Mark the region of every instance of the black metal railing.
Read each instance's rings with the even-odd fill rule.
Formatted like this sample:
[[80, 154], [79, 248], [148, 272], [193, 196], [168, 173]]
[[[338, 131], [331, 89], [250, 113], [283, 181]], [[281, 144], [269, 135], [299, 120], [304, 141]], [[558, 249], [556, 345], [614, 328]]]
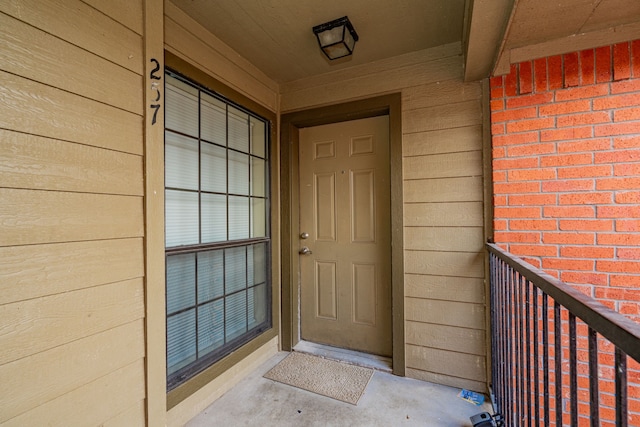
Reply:
[[628, 385], [628, 358], [640, 362], [640, 325], [577, 290], [515, 257], [494, 244], [488, 242], [487, 246], [490, 256], [492, 359], [492, 381], [491, 392], [496, 412], [501, 413], [508, 427], [602, 425], [607, 422], [624, 427], [640, 424], [640, 415], [629, 410], [629, 401], [638, 405], [640, 396], [628, 396], [628, 389], [638, 390], [639, 384], [634, 384], [635, 378], [640, 378], [635, 370]]

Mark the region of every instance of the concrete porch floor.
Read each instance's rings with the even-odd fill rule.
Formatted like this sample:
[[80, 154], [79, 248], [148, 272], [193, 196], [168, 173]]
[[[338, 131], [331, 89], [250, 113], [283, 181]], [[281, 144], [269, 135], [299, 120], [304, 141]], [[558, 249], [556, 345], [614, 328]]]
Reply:
[[476, 406], [457, 397], [459, 389], [396, 376], [386, 372], [376, 371], [357, 406], [339, 401], [263, 378], [264, 374], [289, 353], [280, 352], [262, 365], [188, 423], [187, 427], [237, 426], [400, 426], [466, 427], [471, 425], [468, 417], [484, 411], [491, 412], [490, 405]]

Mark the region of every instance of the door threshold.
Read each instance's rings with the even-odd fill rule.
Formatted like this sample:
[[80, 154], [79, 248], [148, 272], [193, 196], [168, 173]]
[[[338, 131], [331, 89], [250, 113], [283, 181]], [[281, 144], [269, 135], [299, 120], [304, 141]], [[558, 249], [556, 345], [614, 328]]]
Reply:
[[369, 368], [380, 371], [392, 373], [392, 358], [375, 355], [362, 352], [325, 345], [302, 340], [292, 349], [295, 351], [309, 354], [329, 359]]

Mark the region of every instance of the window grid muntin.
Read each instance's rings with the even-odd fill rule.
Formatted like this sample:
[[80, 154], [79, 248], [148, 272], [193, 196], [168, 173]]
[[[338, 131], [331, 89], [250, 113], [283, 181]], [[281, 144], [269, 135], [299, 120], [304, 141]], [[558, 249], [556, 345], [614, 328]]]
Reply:
[[[168, 70], [167, 74], [198, 90], [198, 137], [168, 128], [165, 131], [196, 141], [198, 153], [198, 190], [173, 187], [165, 187], [165, 191], [170, 190], [198, 194], [198, 245], [183, 245], [166, 248], [166, 262], [173, 255], [193, 253], [195, 258], [193, 267], [195, 271], [194, 290], [194, 304], [167, 315], [167, 322], [171, 318], [191, 310], [195, 310], [195, 360], [169, 374], [169, 365], [167, 364], [168, 390], [178, 385], [241, 345], [249, 341], [271, 326], [270, 247], [269, 182], [268, 178], [270, 166], [268, 161], [269, 127], [268, 121], [222, 97], [190, 82], [179, 75]], [[226, 240], [203, 243], [202, 228], [202, 194], [222, 195], [226, 197]], [[198, 292], [200, 277], [198, 265], [199, 255], [211, 251], [222, 251], [223, 255], [222, 271], [223, 285], [223, 294], [200, 303]], [[223, 345], [200, 357], [200, 340], [199, 309], [207, 305], [213, 304], [218, 301], [223, 301], [222, 316]], [[225, 150], [225, 159], [226, 193], [202, 190], [202, 144], [211, 144]], [[202, 138], [202, 96], [203, 92], [225, 104], [225, 145]], [[231, 196], [244, 198], [248, 205], [248, 239], [230, 240], [229, 200]], [[227, 249], [244, 247], [244, 276], [245, 284], [243, 288], [227, 293], [226, 271], [227, 267]], [[229, 193], [229, 152], [235, 152], [247, 156], [247, 187], [246, 194]], [[230, 106], [246, 114], [247, 136], [247, 153], [229, 146], [229, 110]], [[229, 340], [227, 332], [227, 300], [231, 297], [244, 292], [244, 333]], [[256, 247], [263, 247], [264, 281], [250, 284], [248, 275], [249, 258], [248, 251], [255, 251]], [[264, 321], [256, 323], [251, 329], [251, 319], [255, 320], [256, 315], [251, 318], [249, 308], [249, 292], [254, 292], [264, 285]], [[264, 200], [264, 236], [252, 238], [254, 223], [254, 200]], [[253, 158], [263, 161], [264, 167], [262, 181], [264, 196], [255, 196], [253, 188]], [[262, 146], [264, 156], [253, 154], [254, 136], [251, 126], [254, 121], [264, 126], [264, 132]], [[254, 313], [256, 306], [255, 294], [253, 300]], [[255, 264], [250, 268], [255, 272]], [[250, 258], [255, 262], [253, 254]], [[177, 361], [178, 366], [183, 361]]]

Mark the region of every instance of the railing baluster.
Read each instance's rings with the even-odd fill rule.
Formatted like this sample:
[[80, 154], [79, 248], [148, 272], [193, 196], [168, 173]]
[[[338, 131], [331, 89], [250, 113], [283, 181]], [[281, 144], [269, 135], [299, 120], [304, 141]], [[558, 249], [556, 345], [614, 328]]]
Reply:
[[495, 285], [496, 291], [496, 303], [497, 301], [496, 311], [498, 312], [497, 329], [495, 338], [497, 350], [497, 354], [500, 360], [494, 362], [498, 367], [499, 382], [495, 386], [496, 400], [498, 403], [498, 411], [503, 413], [504, 409], [502, 398], [503, 399], [504, 394], [503, 385], [503, 372], [504, 356], [502, 352], [502, 324], [503, 320], [502, 311], [503, 306], [502, 297], [502, 278], [500, 274], [500, 260], [496, 258], [494, 261], [494, 275], [496, 275], [496, 281]]
[[540, 413], [539, 380], [539, 341], [538, 330], [539, 326], [538, 313], [538, 288], [534, 286], [533, 289], [533, 320], [534, 324], [533, 331], [534, 359], [534, 394], [535, 398], [534, 403], [534, 412], [535, 426], [540, 426]]
[[518, 366], [519, 396], [519, 404], [520, 408], [519, 417], [520, 426], [524, 424], [525, 415], [524, 398], [525, 389], [524, 380], [524, 370], [525, 366], [524, 359], [524, 309], [523, 295], [524, 287], [523, 285], [524, 281], [524, 277], [520, 275], [518, 283], [518, 308], [519, 328], [518, 351], [520, 361], [519, 361]]
[[526, 337], [526, 397], [527, 395], [526, 404], [527, 402], [526, 408], [528, 423], [527, 422], [528, 427], [532, 427], [531, 400], [531, 333], [530, 335], [531, 327], [530, 295], [530, 282], [525, 279], [525, 301], [526, 323], [525, 327]]
[[542, 300], [543, 308], [542, 310], [543, 314], [543, 361], [544, 383], [544, 397], [545, 401], [544, 408], [544, 418], [545, 426], [550, 425], [550, 421], [549, 380], [549, 340], [548, 321], [549, 323], [548, 295], [543, 292], [543, 302]]
[[[492, 343], [492, 390], [496, 408], [503, 415], [506, 426], [563, 426], [565, 405], [567, 410], [567, 425], [576, 426], [586, 421], [586, 414], [581, 418], [581, 403], [578, 376], [578, 346], [584, 337], [578, 338], [578, 318], [587, 325], [589, 384], [589, 414], [591, 427], [599, 426], [605, 409], [599, 409], [602, 404], [609, 405], [607, 392], [601, 398], [600, 387], [607, 378], [601, 378], [601, 370], [608, 372], [610, 365], [599, 367], [599, 336], [607, 340], [615, 347], [615, 410], [616, 426], [627, 427], [629, 423], [627, 357], [640, 362], [640, 325], [567, 285], [518, 259], [493, 244], [487, 244], [490, 254], [490, 290]], [[554, 385], [552, 389], [550, 374], [554, 370]], [[551, 408], [555, 405], [555, 416], [551, 419]], [[551, 327], [554, 335], [552, 343], [550, 339]], [[553, 309], [549, 303], [549, 298], [553, 298]], [[568, 319], [563, 320], [565, 313], [567, 309]], [[568, 384], [564, 390], [563, 378]], [[569, 368], [563, 373], [563, 365]], [[551, 363], [551, 351], [554, 359]]]
[[515, 373], [515, 395], [516, 413], [517, 425], [521, 425], [522, 421], [521, 391], [521, 368], [522, 366], [520, 358], [522, 354], [521, 348], [522, 332], [521, 300], [520, 285], [521, 279], [519, 275], [514, 271], [514, 301], [515, 331], [514, 329], [515, 337], [514, 343], [515, 351], [514, 363]]
[[495, 254], [490, 254], [490, 265], [491, 277], [494, 285], [490, 286], [490, 290], [492, 297], [492, 330], [492, 378], [492, 388], [493, 396], [498, 412], [503, 411], [499, 401], [501, 391], [499, 389], [501, 384], [500, 365], [501, 360], [499, 352], [499, 344], [498, 340], [500, 319], [499, 314], [499, 295], [496, 259]]
[[627, 392], [627, 367], [626, 354], [616, 346], [615, 353], [615, 369], [616, 411], [616, 427], [627, 427], [628, 423]]
[[513, 294], [513, 282], [512, 277], [515, 272], [511, 269], [511, 275], [508, 271], [506, 275], [507, 283], [507, 295], [506, 293], [507, 302], [506, 306], [507, 310], [507, 328], [505, 332], [509, 338], [507, 341], [507, 382], [507, 390], [506, 395], [507, 399], [506, 406], [509, 410], [511, 417], [511, 424], [514, 424], [515, 420], [513, 417], [515, 416], [511, 406], [513, 403], [513, 373], [511, 361], [513, 360], [512, 354], [511, 339], [513, 332], [511, 319], [512, 315], [512, 311], [511, 297]]
[[494, 385], [495, 389], [495, 396], [498, 406], [498, 412], [504, 412], [503, 399], [504, 394], [503, 385], [503, 366], [504, 360], [502, 350], [502, 321], [503, 323], [502, 309], [503, 305], [502, 300], [502, 279], [500, 273], [500, 260], [496, 257], [494, 260], [494, 274], [496, 277], [496, 282], [494, 287], [496, 288], [495, 295], [497, 305], [496, 309], [498, 316], [496, 323], [497, 327], [496, 336], [495, 336], [497, 356], [500, 359], [494, 362], [497, 366], [497, 370], [499, 377], [499, 382]]
[[578, 411], [577, 388], [577, 357], [576, 316], [569, 312], [569, 336], [570, 342], [569, 351], [570, 373], [570, 408], [571, 412], [570, 417], [572, 426], [578, 426]]
[[556, 406], [555, 410], [556, 420], [556, 427], [562, 427], [562, 417], [563, 413], [562, 402], [562, 362], [561, 358], [562, 354], [561, 337], [561, 307], [559, 303], [554, 300], [554, 337], [555, 347], [554, 351], [555, 373], [555, 402]]
[[495, 324], [497, 320], [496, 315], [496, 295], [494, 283], [495, 283], [494, 268], [494, 255], [489, 253], [489, 273], [491, 286], [489, 286], [490, 310], [490, 321], [491, 339], [490, 343], [491, 351], [491, 360], [489, 361], [491, 368], [491, 385], [492, 401], [496, 394], [494, 388], [498, 382], [497, 379], [497, 369], [496, 363], [498, 359], [496, 352], [496, 344], [495, 339], [497, 330]]
[[507, 379], [507, 350], [506, 352], [507, 344], [507, 320], [506, 316], [507, 310], [506, 306], [507, 290], [507, 286], [505, 272], [506, 264], [500, 262], [500, 305], [502, 313], [500, 322], [501, 324], [501, 330], [500, 351], [502, 354], [502, 362], [499, 364], [502, 371], [502, 381], [500, 384], [502, 388], [502, 397], [501, 401], [502, 407], [502, 411], [508, 410], [507, 407], [507, 387], [506, 383]]
[[599, 386], [598, 363], [598, 350], [597, 335], [596, 331], [589, 327], [588, 336], [589, 334], [589, 354], [590, 398], [590, 415], [591, 427], [597, 427], [600, 425], [599, 412]]

